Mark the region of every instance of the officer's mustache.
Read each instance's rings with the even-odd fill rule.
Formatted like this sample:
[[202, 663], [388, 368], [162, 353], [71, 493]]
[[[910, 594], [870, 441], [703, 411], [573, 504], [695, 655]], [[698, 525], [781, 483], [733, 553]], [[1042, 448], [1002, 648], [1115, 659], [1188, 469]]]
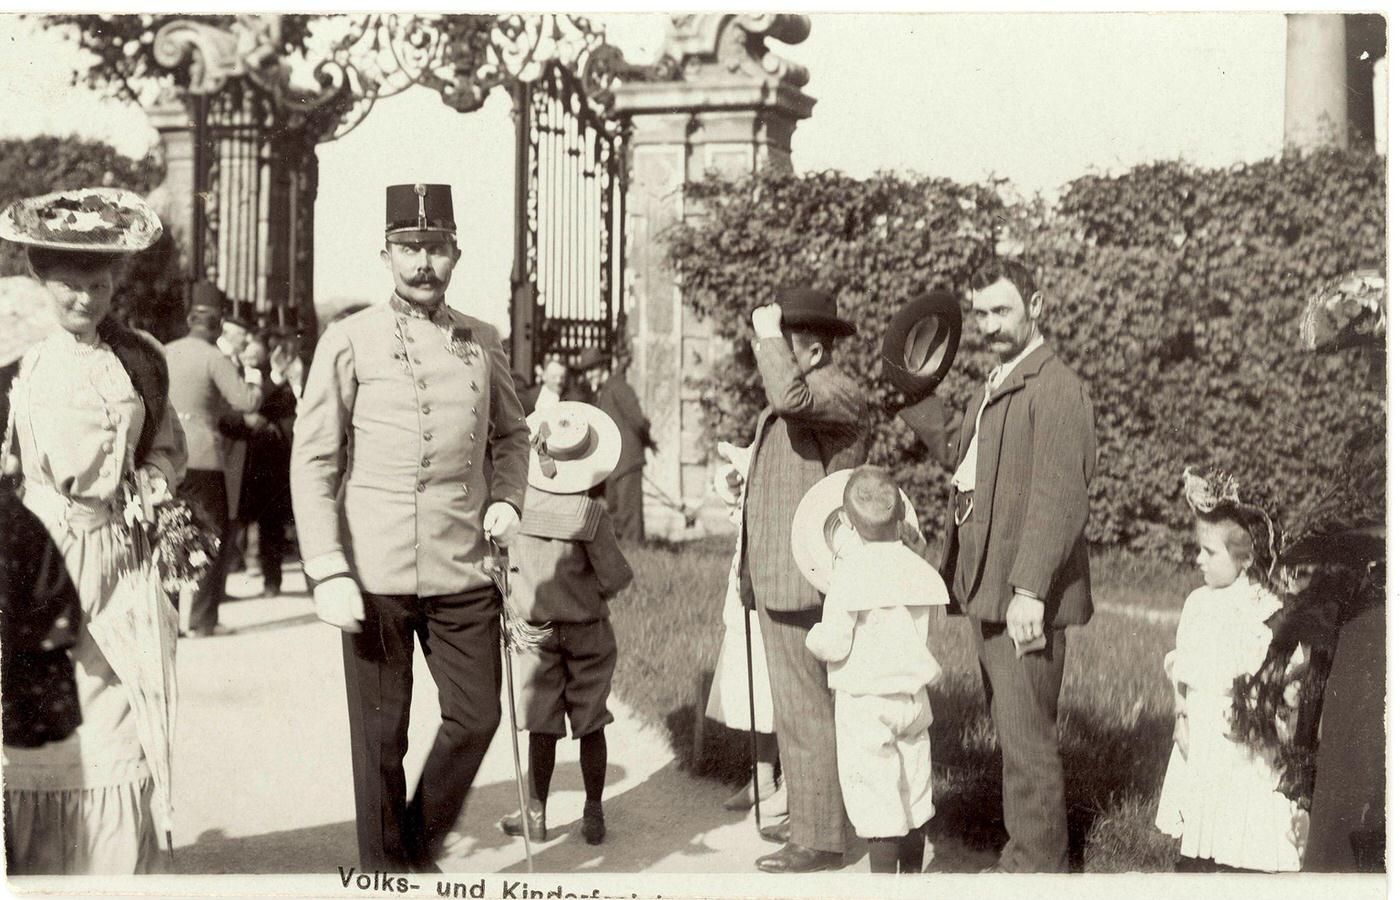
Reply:
[[441, 280], [431, 273], [421, 273], [412, 277], [408, 280], [408, 284], [415, 287], [434, 286], [441, 284]]

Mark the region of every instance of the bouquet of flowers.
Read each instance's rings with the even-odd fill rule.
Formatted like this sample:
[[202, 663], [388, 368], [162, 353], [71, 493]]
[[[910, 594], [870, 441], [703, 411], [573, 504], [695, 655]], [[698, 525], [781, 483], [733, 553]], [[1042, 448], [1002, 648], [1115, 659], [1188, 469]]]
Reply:
[[183, 588], [196, 586], [203, 578], [219, 552], [220, 540], [197, 519], [187, 502], [175, 500], [156, 507], [156, 520], [148, 529], [148, 539], [152, 548], [152, 561], [158, 573], [162, 589], [172, 596], [178, 596]]

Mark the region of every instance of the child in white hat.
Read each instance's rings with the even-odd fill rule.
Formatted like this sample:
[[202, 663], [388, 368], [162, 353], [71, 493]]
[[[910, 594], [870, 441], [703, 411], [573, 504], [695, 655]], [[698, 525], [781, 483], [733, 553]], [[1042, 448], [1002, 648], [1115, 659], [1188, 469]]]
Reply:
[[877, 466], [860, 466], [849, 476], [842, 498], [841, 524], [832, 540], [835, 557], [822, 619], [805, 639], [809, 651], [828, 664], [828, 684], [835, 694], [838, 772], [846, 811], [858, 835], [868, 841], [871, 872], [918, 873], [923, 868], [924, 826], [933, 818], [931, 756], [928, 732], [932, 719], [926, 687], [938, 679], [942, 670], [927, 648], [931, 607], [948, 603], [946, 588], [935, 570], [900, 539], [906, 501], [888, 473]]
[[[523, 720], [519, 725], [529, 732], [529, 837], [535, 841], [547, 840], [546, 808], [558, 740], [564, 736], [566, 715], [573, 737], [580, 741], [580, 761], [585, 791], [582, 833], [588, 844], [602, 843], [606, 832], [601, 801], [607, 766], [605, 726], [614, 719], [606, 707], [618, 651], [609, 618], [609, 600], [631, 583], [633, 573], [621, 551], [604, 502], [591, 495], [618, 464], [621, 434], [606, 413], [586, 403], [565, 400], [545, 410], [538, 410], [527, 419], [532, 437], [529, 478], [519, 530], [510, 550], [512, 569], [509, 601], [515, 614], [544, 633], [542, 640], [522, 652], [519, 689]], [[503, 818], [500, 824], [505, 833], [518, 836], [523, 828], [519, 811]]]

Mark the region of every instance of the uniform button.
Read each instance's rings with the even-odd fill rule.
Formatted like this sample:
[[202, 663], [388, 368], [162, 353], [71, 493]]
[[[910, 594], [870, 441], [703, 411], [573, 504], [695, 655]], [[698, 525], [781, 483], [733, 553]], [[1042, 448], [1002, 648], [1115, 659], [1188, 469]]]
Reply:
[[421, 493], [425, 491], [426, 487], [426, 482], [419, 482], [417, 485], [417, 491]]
[[430, 458], [424, 457], [421, 462], [422, 467], [429, 467], [430, 463]]
[[421, 412], [426, 415], [431, 412], [431, 408], [429, 404], [423, 404], [421, 408]]
[[474, 380], [470, 382], [470, 386], [471, 390], [475, 391], [479, 388], [477, 384]]
[[407, 343], [413, 343], [415, 339], [412, 335], [405, 335], [405, 339]]
[[110, 454], [113, 450], [114, 445], [112, 441], [108, 440], [103, 442], [101, 446], [102, 452]]
[[474, 443], [476, 440], [476, 434], [472, 432], [469, 436], [470, 441]]
[[421, 359], [417, 357], [413, 357], [412, 361], [414, 365], [421, 365]]
[[424, 432], [422, 436], [424, 441], [431, 441], [433, 438], [432, 432]]
[[423, 379], [419, 379], [417, 384], [420, 389], [427, 389], [427, 382]]

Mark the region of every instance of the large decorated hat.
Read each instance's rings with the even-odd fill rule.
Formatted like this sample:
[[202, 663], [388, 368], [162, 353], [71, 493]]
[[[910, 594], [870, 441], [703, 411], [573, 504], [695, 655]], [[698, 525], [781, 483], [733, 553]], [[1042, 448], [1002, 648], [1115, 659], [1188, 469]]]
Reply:
[[1250, 535], [1261, 574], [1271, 575], [1278, 557], [1280, 537], [1272, 516], [1258, 503], [1241, 497], [1240, 487], [1236, 478], [1218, 470], [1200, 472], [1188, 465], [1183, 474], [1183, 494], [1188, 504], [1197, 515], [1226, 517], [1243, 527]]
[[854, 324], [838, 316], [835, 297], [829, 293], [806, 286], [795, 285], [778, 288], [775, 298], [782, 311], [782, 324], [792, 328], [807, 329], [818, 332], [827, 333], [840, 337], [853, 335], [856, 331]]
[[546, 409], [534, 411], [526, 420], [531, 436], [528, 482], [534, 488], [556, 494], [583, 493], [603, 482], [617, 466], [622, 448], [619, 428], [609, 415], [597, 407], [579, 401], [563, 401]]
[[1384, 350], [1386, 334], [1386, 289], [1384, 272], [1377, 266], [1367, 266], [1328, 281], [1310, 297], [1300, 324], [1300, 335], [1305, 349], [1321, 353], [1334, 352], [1354, 347], [1365, 347]]
[[0, 215], [0, 238], [31, 247], [99, 253], [133, 253], [147, 248], [159, 240], [163, 229], [157, 214], [140, 196], [127, 190], [103, 187], [63, 191], [14, 201]]
[[884, 379], [903, 393], [909, 401], [918, 401], [933, 392], [951, 369], [959, 347], [962, 328], [962, 313], [957, 296], [946, 290], [934, 290], [914, 298], [898, 311], [889, 323], [882, 344], [881, 355]]
[[386, 187], [386, 240], [397, 242], [455, 237], [456, 229], [451, 190], [451, 185], [417, 183], [392, 185]]
[[[791, 546], [794, 559], [803, 577], [822, 594], [829, 590], [835, 553], [835, 540], [839, 529], [847, 527], [840, 522], [839, 515], [843, 508], [845, 488], [854, 470], [844, 469], [830, 474], [810, 488], [799, 503], [794, 515], [791, 530]], [[917, 512], [910, 498], [901, 489], [900, 493], [904, 508], [904, 523], [915, 535], [920, 534]]]

